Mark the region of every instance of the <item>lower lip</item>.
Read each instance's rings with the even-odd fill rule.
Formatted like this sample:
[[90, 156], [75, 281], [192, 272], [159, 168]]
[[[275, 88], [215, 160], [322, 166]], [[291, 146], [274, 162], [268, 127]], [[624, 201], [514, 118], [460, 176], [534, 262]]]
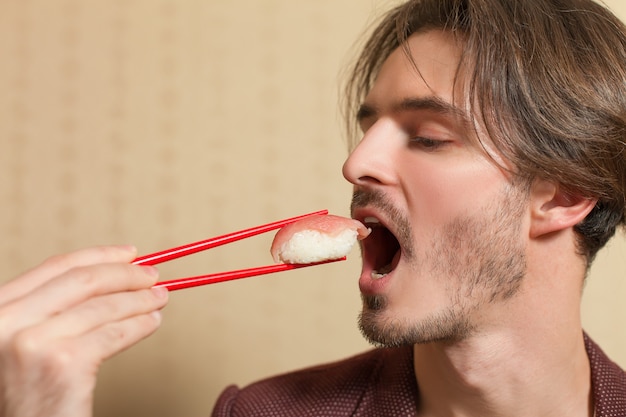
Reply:
[[371, 271], [366, 271], [364, 270], [361, 275], [359, 281], [359, 288], [362, 294], [367, 295], [378, 295], [384, 293], [386, 288], [394, 273], [394, 271], [392, 271], [383, 277], [378, 279], [374, 279], [371, 275]]
[[372, 277], [372, 269], [368, 267], [363, 268], [359, 281], [359, 287], [361, 292], [366, 295], [375, 295], [382, 294], [386, 289], [392, 279], [395, 272], [400, 262], [400, 252], [394, 257], [393, 264], [393, 269], [386, 275], [380, 278], [376, 279]]

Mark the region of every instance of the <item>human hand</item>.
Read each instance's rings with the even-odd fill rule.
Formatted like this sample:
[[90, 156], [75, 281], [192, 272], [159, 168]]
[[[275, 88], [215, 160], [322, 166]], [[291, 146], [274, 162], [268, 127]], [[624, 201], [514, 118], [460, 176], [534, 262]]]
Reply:
[[136, 343], [154, 332], [160, 324], [160, 310], [167, 302], [167, 289], [151, 288], [157, 280], [157, 271], [152, 267], [143, 267], [129, 264], [137, 255], [133, 247], [100, 247], [82, 250], [48, 259], [39, 266], [0, 286], [0, 417], [86, 417], [92, 415], [94, 389], [98, 369], [103, 361]]

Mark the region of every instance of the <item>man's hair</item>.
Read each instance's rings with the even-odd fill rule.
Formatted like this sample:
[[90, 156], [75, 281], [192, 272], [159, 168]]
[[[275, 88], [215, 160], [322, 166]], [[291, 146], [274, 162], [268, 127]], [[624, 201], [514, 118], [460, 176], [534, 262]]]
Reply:
[[599, 200], [592, 212], [576, 227], [578, 251], [590, 264], [597, 252], [615, 233], [617, 226], [626, 224], [626, 28], [609, 10], [589, 0], [411, 0], [388, 12], [373, 31], [352, 68], [346, 88], [345, 109], [351, 136], [356, 133], [356, 110], [371, 88], [384, 61], [397, 47], [406, 47], [406, 40], [413, 33], [436, 29], [452, 33], [462, 46], [462, 64], [471, 72], [464, 75], [464, 94], [475, 122], [482, 124], [495, 147], [515, 168], [515, 174], [528, 181], [537, 178], [553, 181], [569, 194]]

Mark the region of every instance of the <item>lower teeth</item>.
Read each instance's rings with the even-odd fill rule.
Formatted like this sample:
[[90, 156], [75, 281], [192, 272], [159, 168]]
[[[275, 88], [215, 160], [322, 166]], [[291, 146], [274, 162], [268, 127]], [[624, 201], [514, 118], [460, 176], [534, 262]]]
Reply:
[[374, 279], [378, 279], [382, 278], [392, 271], [392, 268], [391, 263], [378, 270], [379, 271], [372, 271], [371, 276]]

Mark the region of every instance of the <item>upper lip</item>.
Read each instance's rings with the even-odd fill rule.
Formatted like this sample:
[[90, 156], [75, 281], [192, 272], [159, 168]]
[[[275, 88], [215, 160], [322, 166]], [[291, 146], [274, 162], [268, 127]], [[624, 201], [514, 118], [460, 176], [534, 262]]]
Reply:
[[387, 229], [396, 236], [386, 217], [375, 209], [368, 207], [364, 207], [360, 208], [353, 209], [352, 217], [357, 220], [366, 225], [365, 219], [371, 217], [375, 218], [379, 221], [381, 226]]

